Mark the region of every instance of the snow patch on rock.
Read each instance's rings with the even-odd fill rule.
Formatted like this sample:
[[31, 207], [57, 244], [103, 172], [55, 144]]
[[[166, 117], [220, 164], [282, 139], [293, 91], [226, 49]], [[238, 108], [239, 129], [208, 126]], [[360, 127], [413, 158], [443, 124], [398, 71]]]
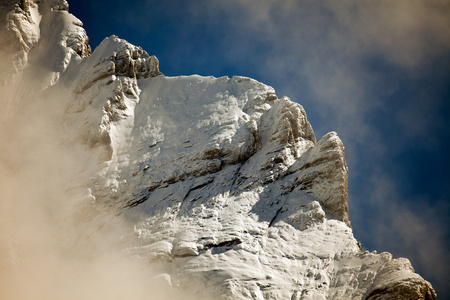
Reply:
[[14, 62], [2, 74], [6, 86], [16, 88], [6, 99], [9, 114], [19, 111], [23, 105], [18, 99], [34, 99], [45, 94], [46, 104], [59, 113], [65, 144], [83, 148], [93, 156], [77, 168], [77, 176], [83, 175], [85, 182], [71, 189], [86, 213], [85, 220], [100, 218], [102, 213], [120, 214], [130, 224], [126, 234], [119, 237], [123, 251], [129, 256], [162, 272], [154, 278], [166, 288], [189, 292], [203, 298], [214, 296], [221, 299], [383, 299], [391, 297], [408, 297], [412, 299], [435, 299], [436, 295], [430, 284], [415, 273], [407, 259], [393, 259], [391, 254], [362, 253], [350, 227], [347, 188], [348, 172], [343, 144], [335, 132], [328, 133], [317, 141], [303, 107], [286, 97], [279, 98], [272, 87], [246, 77], [165, 76], [160, 72], [158, 59], [142, 49], [114, 36], [106, 38], [92, 54], [81, 22], [67, 12], [67, 1], [49, 0], [8, 7], [0, 12], [8, 17], [2, 34], [12, 45], [0, 50]]

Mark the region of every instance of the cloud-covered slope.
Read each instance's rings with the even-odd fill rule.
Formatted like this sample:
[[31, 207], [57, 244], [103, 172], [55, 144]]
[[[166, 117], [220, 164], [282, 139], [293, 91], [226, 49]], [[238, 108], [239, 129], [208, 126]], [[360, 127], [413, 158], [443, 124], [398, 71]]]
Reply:
[[[5, 154], [2, 160], [2, 175], [13, 183], [29, 180], [53, 158], [62, 157], [64, 170], [58, 169], [39, 181], [50, 182], [58, 177], [62, 181], [43, 187], [31, 185], [30, 194], [37, 190], [43, 194], [42, 202], [53, 207], [50, 215], [45, 209], [36, 211], [46, 223], [55, 219], [64, 231], [52, 230], [45, 239], [53, 242], [39, 246], [74, 255], [67, 247], [74, 240], [98, 262], [103, 254], [95, 250], [104, 242], [115, 246], [110, 250], [124, 254], [131, 265], [137, 260], [142, 267], [153, 270], [151, 275], [139, 272], [139, 281], [157, 277], [165, 289], [164, 296], [182, 298], [184, 293], [204, 298], [245, 299], [381, 299], [404, 297], [411, 299], [436, 299], [432, 286], [414, 272], [407, 258], [393, 259], [390, 254], [362, 253], [350, 227], [347, 197], [347, 170], [343, 145], [336, 133], [328, 133], [317, 141], [303, 107], [286, 97], [278, 98], [273, 88], [246, 77], [219, 78], [195, 76], [167, 77], [160, 73], [158, 60], [140, 48], [114, 36], [107, 38], [90, 54], [86, 35], [79, 21], [68, 13], [66, 1], [41, 1], [37, 3], [22, 2], [14, 7], [8, 3], [3, 6], [12, 10], [7, 19], [21, 20], [16, 27], [8, 27], [5, 34], [20, 32], [10, 39], [23, 46], [11, 54], [14, 67], [5, 72], [8, 110], [1, 125], [10, 128], [22, 113], [33, 116], [32, 120], [45, 118], [45, 127], [57, 132], [48, 139], [45, 130], [25, 130], [38, 122], [19, 124], [25, 139], [18, 142], [2, 129], [9, 146], [0, 148], [5, 153], [13, 153], [17, 146], [28, 146], [27, 135], [41, 134], [51, 147], [37, 147], [47, 153], [38, 164], [32, 162], [26, 172], [17, 171], [17, 164], [24, 166], [20, 155], [12, 165]], [[5, 249], [6, 265], [14, 264], [13, 256], [20, 256], [12, 272], [21, 269], [21, 260], [27, 261], [29, 253], [9, 244], [14, 232], [12, 225], [6, 232]], [[120, 231], [105, 232], [100, 229], [118, 221], [122, 224]], [[3, 210], [7, 213], [13, 202], [8, 200]], [[7, 198], [14, 194], [14, 190], [8, 189]]]

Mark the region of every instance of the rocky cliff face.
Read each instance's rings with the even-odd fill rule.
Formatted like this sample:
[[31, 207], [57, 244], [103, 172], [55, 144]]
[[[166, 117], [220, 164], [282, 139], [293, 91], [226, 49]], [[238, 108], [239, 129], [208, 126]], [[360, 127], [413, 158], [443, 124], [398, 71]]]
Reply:
[[128, 233], [122, 236], [123, 251], [141, 262], [161, 271], [168, 289], [185, 290], [204, 298], [247, 299], [437, 299], [430, 284], [415, 273], [407, 258], [393, 259], [389, 253], [362, 252], [350, 226], [347, 196], [347, 170], [343, 144], [335, 132], [328, 133], [317, 141], [303, 107], [286, 97], [279, 98], [271, 87], [245, 77], [220, 78], [196, 76], [166, 77], [160, 72], [157, 58], [115, 36], [106, 38], [92, 54], [81, 22], [67, 12], [67, 1], [38, 1], [2, 2], [3, 29], [1, 34], [10, 41], [0, 49], [10, 65], [2, 66], [3, 86], [16, 88], [2, 100], [9, 108], [5, 120], [24, 108], [23, 95], [46, 96], [47, 104], [53, 105], [64, 132], [62, 142], [68, 145], [82, 145], [95, 159], [94, 167], [87, 167], [88, 162], [79, 161], [85, 180], [76, 190], [83, 210], [93, 219], [106, 211], [120, 214], [132, 224]]

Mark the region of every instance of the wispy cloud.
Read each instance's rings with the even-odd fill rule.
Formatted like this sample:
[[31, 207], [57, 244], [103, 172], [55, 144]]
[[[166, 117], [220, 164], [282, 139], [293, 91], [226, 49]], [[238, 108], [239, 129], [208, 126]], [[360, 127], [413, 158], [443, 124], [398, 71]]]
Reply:
[[442, 291], [441, 297], [447, 294], [448, 272], [450, 265], [450, 257], [447, 240], [449, 234], [446, 224], [450, 211], [450, 205], [445, 197], [434, 202], [426, 196], [416, 196], [412, 199], [404, 200], [398, 181], [385, 172], [377, 170], [369, 178], [370, 185], [373, 189], [356, 202], [351, 212], [357, 224], [366, 224], [365, 228], [360, 228], [357, 232], [357, 238], [371, 237], [362, 245], [370, 250], [387, 251], [392, 252], [395, 257], [403, 256], [409, 258], [416, 270], [420, 270], [421, 275], [432, 283], [438, 292]]
[[[270, 0], [256, 1], [236, 1], [213, 1], [214, 5], [207, 6], [208, 17], [196, 5], [191, 6], [191, 15], [197, 18], [218, 18], [210, 22], [219, 22], [230, 29], [227, 36], [223, 37], [229, 50], [229, 58], [231, 62], [240, 60], [239, 53], [246, 59], [258, 51], [247, 44], [237, 45], [236, 32], [245, 32], [251, 41], [261, 41], [268, 51], [264, 61], [260, 62], [260, 74], [264, 77], [266, 73], [282, 77], [276, 83], [282, 85], [296, 85], [290, 79], [306, 78], [315, 100], [323, 104], [317, 112], [324, 111], [330, 118], [330, 109], [335, 112], [333, 117], [339, 124], [345, 126], [352, 136], [371, 134], [362, 118], [368, 112], [380, 105], [373, 92], [378, 89], [387, 87], [380, 75], [374, 72], [369, 60], [384, 62], [412, 73], [420, 72], [430, 61], [448, 53], [450, 49], [450, 3], [443, 1], [380, 1], [376, 3], [368, 1], [277, 1]], [[357, 120], [358, 124], [349, 124], [350, 120]], [[217, 7], [226, 12], [219, 14]]]

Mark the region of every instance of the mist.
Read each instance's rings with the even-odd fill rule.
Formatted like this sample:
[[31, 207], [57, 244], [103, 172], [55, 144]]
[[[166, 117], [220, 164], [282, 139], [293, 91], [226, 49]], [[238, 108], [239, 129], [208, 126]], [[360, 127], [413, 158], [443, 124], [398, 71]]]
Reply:
[[[164, 263], [150, 265], [148, 261], [130, 256], [126, 250], [133, 239], [133, 224], [129, 224], [122, 215], [96, 202], [89, 189], [89, 180], [101, 166], [101, 162], [84, 146], [73, 141], [63, 126], [63, 111], [67, 93], [51, 90], [42, 97], [15, 99], [14, 113], [0, 119], [0, 280], [1, 284], [0, 299], [44, 299], [48, 300], [65, 299], [189, 299], [188, 291], [178, 292], [172, 286], [171, 279]], [[11, 95], [18, 94], [11, 90]]]

